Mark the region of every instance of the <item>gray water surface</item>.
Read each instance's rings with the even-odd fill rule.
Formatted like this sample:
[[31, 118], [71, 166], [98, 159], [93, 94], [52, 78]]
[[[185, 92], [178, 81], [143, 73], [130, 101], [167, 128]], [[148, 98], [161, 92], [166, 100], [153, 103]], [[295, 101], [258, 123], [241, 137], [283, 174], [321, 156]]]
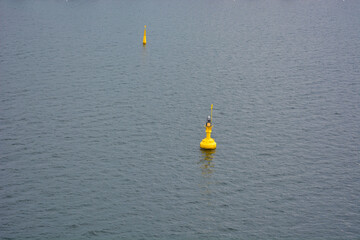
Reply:
[[[327, 0], [307, 1], [261, 0], [179, 1], [51, 0], [47, 1], [35, 0], [22, 1], [0, 0], [0, 239], [360, 239], [360, 2], [355, 0]], [[201, 151], [198, 144], [205, 136], [204, 123], [213, 103], [213, 136], [218, 146], [215, 151]], [[147, 25], [147, 46], [142, 46], [143, 26]]]

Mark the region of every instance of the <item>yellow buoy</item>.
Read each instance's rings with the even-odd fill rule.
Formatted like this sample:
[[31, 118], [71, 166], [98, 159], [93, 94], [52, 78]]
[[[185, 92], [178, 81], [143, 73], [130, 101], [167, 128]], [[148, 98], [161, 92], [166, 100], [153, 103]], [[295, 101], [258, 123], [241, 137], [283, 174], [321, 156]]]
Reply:
[[143, 45], [146, 45], [146, 24], [144, 27], [144, 32], [143, 41]]
[[205, 149], [216, 149], [216, 143], [212, 137], [211, 139], [212, 126], [213, 128], [212, 121], [212, 113], [213, 105], [211, 105], [211, 116], [208, 116], [208, 118], [205, 126], [206, 130], [206, 138], [203, 139], [200, 143], [200, 148]]

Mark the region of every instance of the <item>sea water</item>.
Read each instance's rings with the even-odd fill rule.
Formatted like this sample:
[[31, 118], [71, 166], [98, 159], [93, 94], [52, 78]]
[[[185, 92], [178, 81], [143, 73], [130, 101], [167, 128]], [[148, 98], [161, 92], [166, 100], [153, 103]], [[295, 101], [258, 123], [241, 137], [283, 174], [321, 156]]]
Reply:
[[[227, 0], [163, 1], [67, 0], [34, 0], [22, 1], [0, 0], [0, 239], [360, 239], [360, 2], [355, 0], [273, 1]], [[202, 151], [198, 145], [205, 136], [205, 123], [213, 103], [213, 137], [218, 144], [215, 151]], [[144, 25], [147, 25], [147, 46], [142, 45]]]

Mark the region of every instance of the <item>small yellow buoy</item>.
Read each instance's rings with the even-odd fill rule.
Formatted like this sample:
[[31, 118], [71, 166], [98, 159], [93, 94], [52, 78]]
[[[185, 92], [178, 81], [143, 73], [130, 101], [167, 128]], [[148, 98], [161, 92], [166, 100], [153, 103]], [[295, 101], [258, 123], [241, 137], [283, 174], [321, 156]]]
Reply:
[[200, 143], [200, 148], [205, 149], [216, 149], [216, 143], [212, 137], [211, 139], [212, 126], [213, 128], [212, 121], [212, 113], [213, 105], [211, 105], [211, 118], [209, 115], [205, 126], [206, 130], [206, 138], [203, 139]]
[[146, 45], [146, 24], [144, 27], [144, 32], [143, 41], [143, 45]]

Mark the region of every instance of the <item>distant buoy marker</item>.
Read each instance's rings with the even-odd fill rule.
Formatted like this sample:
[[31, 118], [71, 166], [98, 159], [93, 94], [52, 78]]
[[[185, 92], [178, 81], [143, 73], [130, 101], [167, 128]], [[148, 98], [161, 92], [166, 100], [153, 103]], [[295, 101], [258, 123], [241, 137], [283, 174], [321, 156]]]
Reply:
[[146, 24], [144, 27], [144, 32], [143, 41], [143, 45], [146, 45]]
[[211, 106], [211, 116], [208, 116], [207, 121], [205, 126], [206, 130], [206, 138], [203, 139], [200, 143], [200, 148], [205, 149], [216, 149], [216, 143], [212, 137], [211, 139], [212, 126], [213, 128], [212, 121], [212, 115], [213, 103]]

